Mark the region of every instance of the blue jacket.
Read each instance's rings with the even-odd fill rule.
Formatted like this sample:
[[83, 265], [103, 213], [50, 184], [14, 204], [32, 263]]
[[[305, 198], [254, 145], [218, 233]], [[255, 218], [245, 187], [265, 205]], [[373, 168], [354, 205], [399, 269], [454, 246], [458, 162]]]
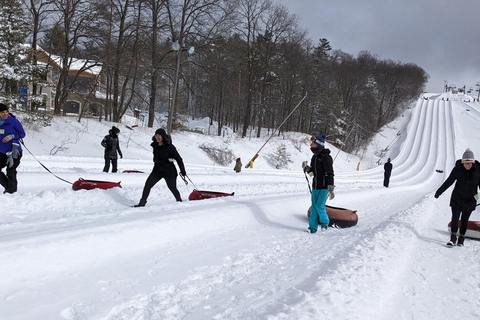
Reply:
[[[22, 148], [21, 148], [19, 140], [25, 137], [25, 132], [21, 123], [17, 120], [15, 116], [9, 113], [9, 117], [0, 125], [0, 152], [5, 154], [8, 152], [12, 151], [12, 143], [16, 143], [19, 144], [18, 150], [22, 153]], [[5, 137], [9, 135], [13, 135], [13, 139], [12, 139], [5, 143], [1, 141]], [[1, 121], [4, 119], [0, 119], [0, 123]]]

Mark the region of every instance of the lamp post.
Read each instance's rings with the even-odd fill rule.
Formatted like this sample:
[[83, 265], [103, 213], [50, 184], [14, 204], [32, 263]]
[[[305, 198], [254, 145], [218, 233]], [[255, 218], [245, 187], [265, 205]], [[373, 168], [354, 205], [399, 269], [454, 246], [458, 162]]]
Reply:
[[[167, 131], [170, 135], [173, 127], [173, 122], [176, 99], [179, 81], [179, 77], [181, 62], [181, 56], [180, 52], [186, 50], [185, 45], [181, 46], [178, 42], [172, 42], [172, 50], [176, 51], [176, 67], [172, 97], [168, 118]], [[194, 50], [193, 46], [188, 49], [188, 54], [193, 54]]]

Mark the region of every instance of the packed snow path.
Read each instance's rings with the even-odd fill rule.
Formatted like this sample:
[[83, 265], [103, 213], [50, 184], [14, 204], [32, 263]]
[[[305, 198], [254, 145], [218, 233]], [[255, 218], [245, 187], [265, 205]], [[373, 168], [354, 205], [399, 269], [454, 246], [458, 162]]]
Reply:
[[[305, 177], [301, 171], [246, 169], [239, 175], [229, 169], [187, 163], [188, 174], [199, 189], [234, 192], [236, 196], [202, 201], [176, 203], [162, 180], [153, 191], [145, 208], [131, 208], [139, 199], [147, 174], [102, 175], [101, 179], [122, 180], [123, 189], [75, 191], [43, 171], [33, 159], [24, 158], [19, 176], [22, 193], [2, 196], [2, 214], [0, 218], [0, 319], [334, 319], [479, 319], [480, 265], [477, 259], [480, 243], [469, 239], [464, 248], [446, 248], [450, 190], [436, 201], [432, 194], [444, 180], [466, 147], [471, 147], [478, 155], [480, 107], [458, 101], [447, 101], [439, 96], [419, 100], [411, 111], [409, 124], [402, 136], [400, 150], [392, 162], [394, 166], [389, 189], [382, 187], [383, 167], [357, 172], [336, 172], [336, 198], [328, 204], [358, 210], [359, 224], [349, 229], [333, 229], [313, 235], [304, 232], [307, 226], [306, 211], [310, 202]], [[95, 159], [58, 157], [53, 169], [72, 182], [80, 175], [92, 175], [101, 165]], [[148, 173], [151, 168], [151, 161], [131, 160], [131, 165]], [[192, 186], [178, 186], [185, 199], [192, 190]], [[475, 212], [471, 219], [480, 220]]]

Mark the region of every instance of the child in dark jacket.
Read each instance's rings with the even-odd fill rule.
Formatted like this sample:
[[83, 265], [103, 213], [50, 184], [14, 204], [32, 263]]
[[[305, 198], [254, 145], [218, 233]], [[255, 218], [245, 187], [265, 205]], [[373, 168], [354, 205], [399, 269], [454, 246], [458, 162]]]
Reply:
[[109, 172], [110, 162], [112, 163], [112, 171], [113, 173], [117, 172], [117, 158], [118, 160], [117, 151], [121, 158], [123, 158], [123, 155], [121, 151], [118, 137], [120, 130], [116, 127], [112, 125], [112, 129], [109, 130], [109, 134], [105, 136], [101, 143], [101, 144], [105, 149], [104, 154], [105, 164], [103, 172]]
[[329, 197], [331, 201], [334, 197], [334, 179], [333, 160], [330, 154], [330, 150], [325, 148], [326, 135], [322, 135], [318, 136], [312, 136], [311, 141], [311, 150], [313, 155], [309, 166], [306, 160], [303, 164], [304, 171], [314, 175], [312, 186], [311, 203], [311, 209], [309, 221], [309, 225], [307, 232], [316, 234], [319, 222], [322, 230], [326, 230], [330, 222], [326, 211], [325, 204]]

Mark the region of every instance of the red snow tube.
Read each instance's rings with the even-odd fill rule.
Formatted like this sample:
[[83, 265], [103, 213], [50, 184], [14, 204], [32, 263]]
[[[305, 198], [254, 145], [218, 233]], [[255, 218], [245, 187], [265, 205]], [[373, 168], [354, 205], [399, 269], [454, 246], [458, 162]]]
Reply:
[[117, 187], [122, 188], [119, 181], [118, 183], [115, 182], [102, 181], [92, 180], [84, 180], [83, 178], [79, 178], [79, 180], [75, 181], [72, 186], [73, 190], [85, 190], [100, 189], [104, 189], [104, 190], [113, 188]]
[[230, 196], [234, 196], [234, 192], [232, 193], [226, 193], [210, 191], [203, 191], [197, 190], [195, 189], [189, 196], [189, 200], [200, 200], [214, 198]]
[[122, 171], [122, 173], [144, 173], [143, 171], [135, 170], [126, 170]]
[[[480, 221], [469, 221], [467, 225], [467, 230], [465, 234], [465, 237], [476, 239], [480, 239]], [[451, 221], [448, 225], [448, 228], [450, 234], [451, 232]], [[461, 225], [461, 220], [459, 220], [458, 225], [459, 230]]]
[[[356, 210], [352, 210], [343, 208], [334, 207], [326, 205], [326, 209], [330, 222], [328, 227], [342, 228], [346, 228], [354, 226], [358, 223], [358, 216]], [[307, 212], [307, 216], [310, 217], [310, 212], [311, 208], [309, 208]]]

